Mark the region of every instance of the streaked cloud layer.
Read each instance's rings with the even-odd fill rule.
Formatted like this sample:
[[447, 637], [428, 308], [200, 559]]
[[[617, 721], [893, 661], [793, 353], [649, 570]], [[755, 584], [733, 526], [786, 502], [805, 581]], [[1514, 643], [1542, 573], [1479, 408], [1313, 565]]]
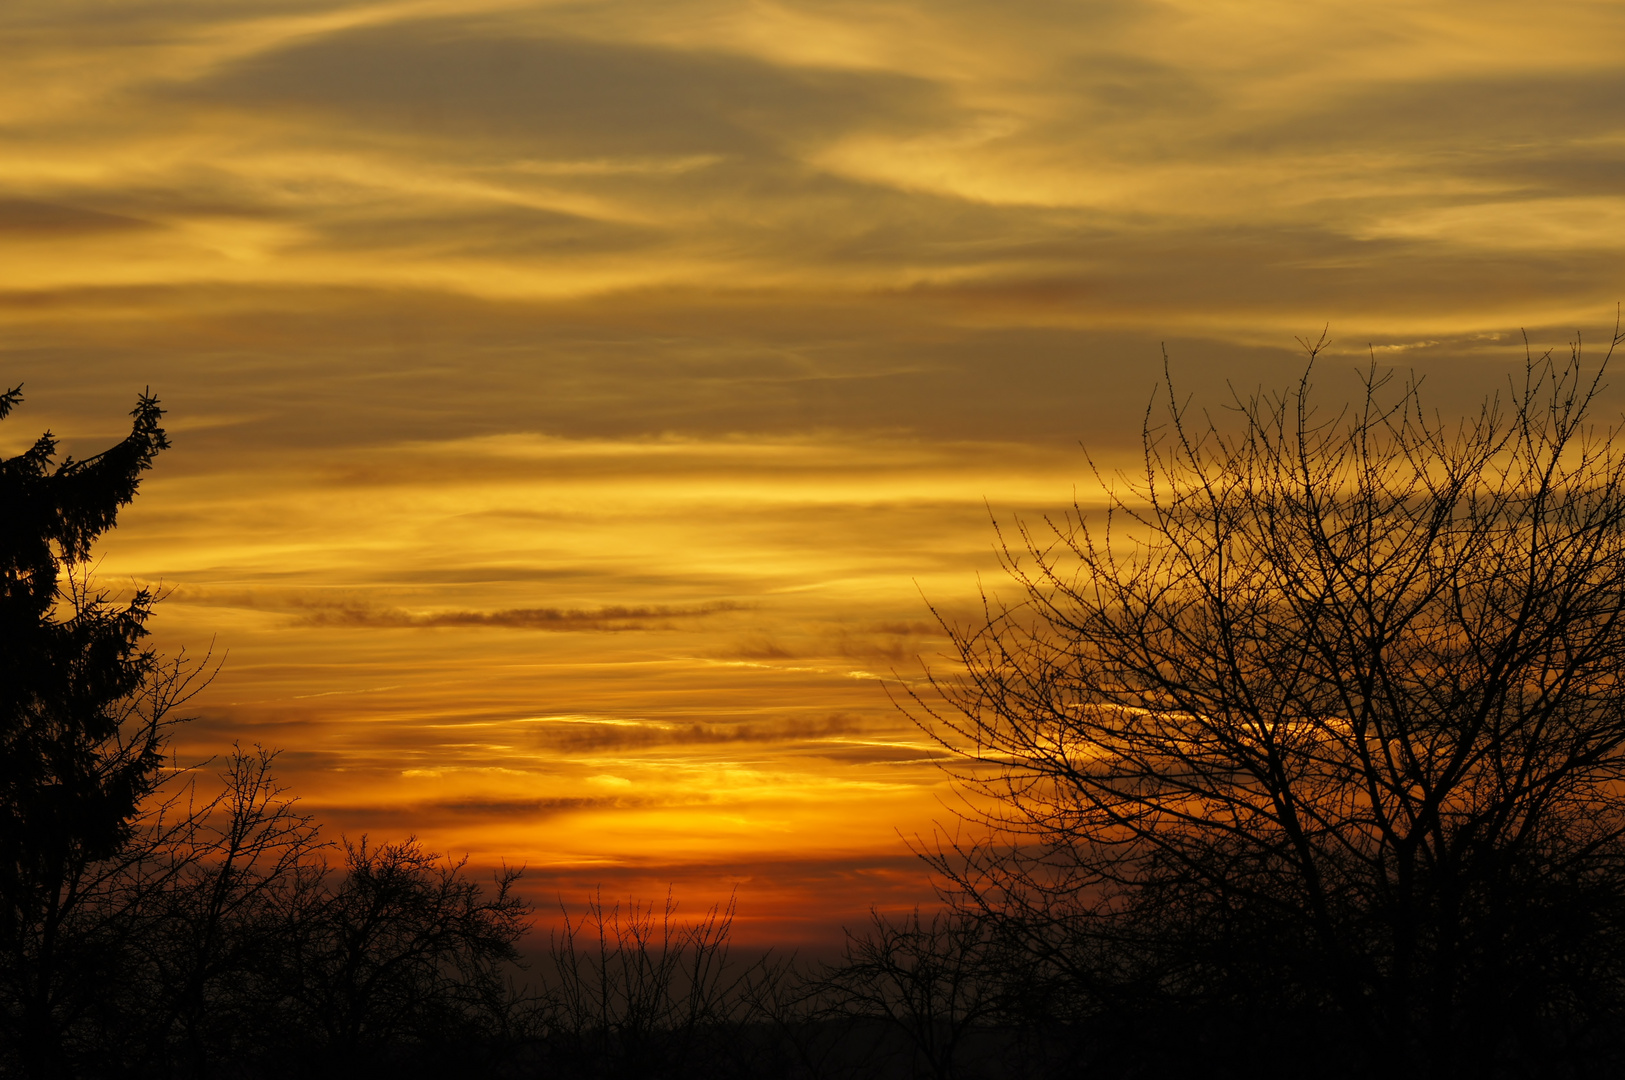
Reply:
[[995, 575], [987, 517], [1063, 505], [1086, 476], [1078, 440], [1112, 463], [1133, 447], [1166, 341], [1176, 377], [1196, 393], [1278, 381], [1297, 369], [1291, 339], [1331, 323], [1337, 371], [1368, 355], [1427, 373], [1444, 408], [1491, 390], [1530, 336], [1545, 345], [1600, 328], [1625, 290], [1624, 11], [1615, 3], [934, 2], [19, 3], [0, 8], [0, 378], [26, 384], [28, 403], [2, 434], [8, 449], [50, 425], [80, 453], [113, 438], [135, 390], [150, 384], [170, 408], [175, 441], [110, 547], [103, 576], [166, 582], [162, 643], [230, 651], [187, 739], [200, 754], [238, 737], [286, 747], [285, 772], [313, 809], [349, 830], [417, 831], [441, 847], [526, 860], [550, 883], [683, 881], [703, 895], [749, 877], [765, 921], [913, 897], [901, 839], [944, 815], [941, 778], [882, 688], [943, 648], [921, 593], [953, 612]]

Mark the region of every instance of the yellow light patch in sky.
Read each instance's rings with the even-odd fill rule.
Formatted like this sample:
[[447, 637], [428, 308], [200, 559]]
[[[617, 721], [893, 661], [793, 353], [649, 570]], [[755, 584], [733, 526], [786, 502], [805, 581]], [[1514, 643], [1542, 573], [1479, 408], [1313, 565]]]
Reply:
[[313, 813], [348, 829], [409, 829], [435, 846], [552, 869], [578, 888], [609, 866], [632, 870], [723, 860], [740, 867], [789, 853], [835, 863], [880, 852], [907, 859], [903, 835], [930, 833], [947, 791], [930, 744], [886, 698], [922, 676], [921, 660], [944, 648], [921, 594], [962, 607], [968, 579], [993, 570], [983, 491], [1037, 499], [1068, 489], [1069, 463], [1016, 444], [950, 444], [839, 437], [577, 440], [516, 434], [372, 448], [336, 463], [310, 454], [241, 474], [153, 475], [107, 549], [101, 579], [168, 588], [160, 629], [164, 644], [214, 642], [231, 653], [177, 742], [195, 758], [222, 752], [232, 740], [284, 746], [283, 775]]

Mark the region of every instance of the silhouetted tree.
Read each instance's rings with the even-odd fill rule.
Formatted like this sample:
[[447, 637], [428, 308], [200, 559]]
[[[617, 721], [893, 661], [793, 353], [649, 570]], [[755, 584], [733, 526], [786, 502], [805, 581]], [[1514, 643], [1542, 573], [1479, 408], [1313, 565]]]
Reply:
[[755, 1075], [756, 1056], [768, 1047], [742, 1037], [747, 1025], [758, 1019], [758, 997], [785, 979], [786, 969], [768, 956], [740, 963], [732, 954], [731, 935], [735, 906], [733, 899], [690, 923], [678, 920], [676, 903], [669, 895], [661, 909], [634, 901], [607, 907], [595, 895], [579, 919], [564, 913], [564, 925], [552, 940], [550, 978], [542, 999], [551, 1070], [555, 1075], [650, 1080], [673, 1080], [693, 1076]]
[[908, 1075], [943, 1080], [963, 1075], [966, 1045], [979, 1029], [1005, 1017], [1001, 992], [1006, 973], [987, 921], [963, 913], [939, 910], [924, 918], [918, 910], [897, 921], [873, 912], [870, 926], [861, 933], [849, 933], [844, 958], [826, 971], [816, 988], [826, 1018], [844, 1021], [849, 1035], [860, 1037], [863, 1021], [878, 1021], [864, 1056], [873, 1062], [895, 1051], [897, 1034], [903, 1036]]
[[102, 894], [101, 903], [126, 912], [122, 947], [127, 956], [124, 982], [103, 990], [120, 1004], [98, 1041], [102, 1057], [123, 1061], [128, 1072], [197, 1077], [214, 1075], [214, 1067], [265, 1049], [266, 984], [284, 955], [285, 912], [302, 907], [303, 895], [319, 884], [322, 844], [313, 820], [299, 812], [273, 775], [274, 752], [236, 748], [220, 770], [217, 794], [200, 803], [173, 800], [149, 816], [119, 877]]
[[[56, 442], [48, 433], [20, 456], [0, 462], [0, 1026], [0, 1037], [13, 1060], [32, 1076], [64, 1076], [64, 1028], [96, 1004], [110, 927], [85, 922], [82, 906], [125, 855], [143, 800], [159, 785], [163, 726], [170, 709], [187, 694], [195, 668], [166, 663], [140, 645], [155, 597], [144, 589], [122, 606], [90, 591], [81, 572], [93, 544], [134, 496], [141, 475], [167, 443], [156, 398], [142, 395], [129, 438], [90, 459], [55, 462]], [[21, 401], [20, 386], [0, 395], [0, 419]]]
[[[1078, 508], [1003, 547], [1018, 599], [986, 598], [981, 620], [948, 628], [963, 668], [914, 698], [920, 722], [954, 753], [987, 842], [939, 848], [932, 858], [967, 908], [1021, 940], [1032, 976], [1103, 1016], [1157, 1013], [1204, 1044], [1198, 1050], [1217, 1072], [1301, 1072], [1295, 1052], [1320, 1052], [1313, 1072], [1406, 1066], [1432, 1078], [1572, 1069], [1618, 1013], [1625, 941], [1625, 451], [1615, 429], [1591, 425], [1601, 375], [1582, 377], [1578, 344], [1568, 363], [1530, 356], [1523, 381], [1460, 424], [1445, 424], [1424, 410], [1415, 381], [1392, 391], [1373, 366], [1357, 404], [1333, 416], [1316, 414], [1309, 377], [1323, 338], [1290, 392], [1236, 398], [1233, 424], [1194, 416], [1169, 393], [1166, 424], [1144, 428], [1144, 475], [1115, 490], [1099, 520]], [[1170, 1049], [1136, 1030], [1144, 1061]]]
[[257, 986], [261, 1024], [272, 1029], [267, 1055], [272, 1060], [303, 1060], [308, 1067], [347, 1074], [359, 1065], [395, 1059], [399, 1071], [402, 1055], [451, 1046], [469, 1050], [484, 1040], [502, 1041], [516, 1001], [505, 975], [518, 956], [514, 944], [527, 931], [531, 906], [514, 892], [519, 870], [500, 871], [488, 891], [466, 873], [466, 861], [443, 860], [414, 840], [371, 846], [366, 839], [345, 845], [345, 863], [341, 874], [307, 860], [283, 892], [275, 929], [274, 954], [245, 973]]

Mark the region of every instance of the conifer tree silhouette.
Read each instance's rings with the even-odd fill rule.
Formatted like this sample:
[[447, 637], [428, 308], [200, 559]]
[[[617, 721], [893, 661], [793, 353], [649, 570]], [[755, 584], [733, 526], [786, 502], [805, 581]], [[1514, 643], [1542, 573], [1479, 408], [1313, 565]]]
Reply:
[[[93, 978], [95, 943], [65, 935], [88, 867], [115, 856], [130, 838], [140, 803], [160, 780], [162, 716], [173, 699], [153, 683], [163, 672], [156, 654], [141, 645], [155, 596], [143, 589], [121, 605], [89, 590], [82, 570], [97, 539], [114, 525], [119, 509], [130, 502], [156, 454], [169, 446], [156, 397], [140, 395], [130, 436], [93, 458], [56, 460], [57, 441], [47, 432], [25, 453], [0, 463], [0, 986], [5, 1040], [28, 1075], [61, 1075], [63, 1003], [73, 996], [64, 980]], [[20, 386], [0, 394], [0, 419], [22, 401]]]

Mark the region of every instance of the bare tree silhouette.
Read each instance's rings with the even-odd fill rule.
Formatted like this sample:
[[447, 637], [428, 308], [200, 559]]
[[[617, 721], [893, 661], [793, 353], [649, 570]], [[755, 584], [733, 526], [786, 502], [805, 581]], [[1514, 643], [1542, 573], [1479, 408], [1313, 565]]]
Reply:
[[[1415, 381], [1396, 386], [1371, 367], [1359, 403], [1331, 416], [1315, 411], [1310, 380], [1324, 336], [1296, 387], [1276, 395], [1236, 396], [1234, 422], [1193, 413], [1169, 391], [1165, 423], [1144, 426], [1144, 473], [1116, 488], [1099, 520], [1079, 508], [1003, 543], [1016, 600], [984, 595], [984, 617], [949, 630], [963, 671], [938, 677], [908, 707], [953, 755], [986, 843], [940, 846], [930, 857], [967, 909], [1021, 940], [1032, 972], [1104, 1011], [1138, 1000], [1185, 1025], [1218, 1024], [1226, 1041], [1271, 1048], [1283, 1068], [1294, 1044], [1328, 1053], [1318, 1069], [1412, 1062], [1435, 1078], [1559, 1068], [1618, 1007], [1625, 881], [1625, 454], [1616, 429], [1591, 423], [1602, 374], [1584, 376], [1578, 343], [1566, 364], [1531, 354], [1522, 380], [1457, 425], [1428, 414]], [[1268, 1071], [1267, 1063], [1237, 1057], [1240, 1071]]]
[[[274, 779], [272, 751], [236, 749], [224, 762], [217, 793], [203, 802], [172, 798], [154, 808], [132, 848], [132, 857], [103, 894], [103, 905], [126, 912], [122, 945], [134, 957], [127, 983], [120, 987], [126, 1032], [102, 1032], [103, 1050], [128, 1043], [120, 1057], [133, 1063], [132, 1069], [201, 1077], [242, 1050], [244, 1034], [258, 1029], [264, 1002], [257, 977], [281, 955], [282, 914], [312, 882], [308, 868], [320, 859], [319, 829]], [[196, 783], [186, 787], [187, 796], [196, 796]]]
[[608, 906], [595, 894], [578, 918], [564, 912], [563, 927], [553, 936], [551, 979], [542, 997], [554, 1071], [566, 1075], [641, 1078], [755, 1075], [754, 1054], [767, 1048], [741, 1037], [748, 1025], [762, 1020], [763, 997], [781, 988], [787, 976], [786, 966], [769, 955], [744, 960], [734, 955], [731, 937], [736, 908], [733, 898], [692, 920], [679, 920], [677, 902], [669, 895], [661, 907], [632, 901]]
[[871, 924], [860, 932], [849, 932], [843, 961], [830, 967], [814, 986], [823, 1018], [841, 1021], [849, 1036], [856, 1037], [866, 1021], [877, 1022], [862, 1057], [875, 1066], [888, 1057], [900, 1057], [907, 1075], [947, 1080], [964, 1075], [966, 1046], [978, 1030], [1007, 1016], [1007, 1003], [1002, 996], [1005, 975], [987, 921], [961, 913], [941, 910], [923, 918], [918, 908], [898, 921], [872, 912]]
[[373, 846], [364, 838], [346, 843], [342, 873], [308, 860], [297, 867], [275, 916], [274, 954], [254, 971], [261, 989], [260, 1013], [293, 1038], [283, 1055], [321, 1061], [324, 1068], [342, 1070], [437, 1044], [471, 1044], [486, 1036], [501, 1037], [513, 997], [505, 970], [519, 958], [513, 944], [525, 933], [531, 906], [513, 891], [521, 871], [499, 870], [488, 890], [466, 872], [466, 861], [443, 859], [414, 840]]

